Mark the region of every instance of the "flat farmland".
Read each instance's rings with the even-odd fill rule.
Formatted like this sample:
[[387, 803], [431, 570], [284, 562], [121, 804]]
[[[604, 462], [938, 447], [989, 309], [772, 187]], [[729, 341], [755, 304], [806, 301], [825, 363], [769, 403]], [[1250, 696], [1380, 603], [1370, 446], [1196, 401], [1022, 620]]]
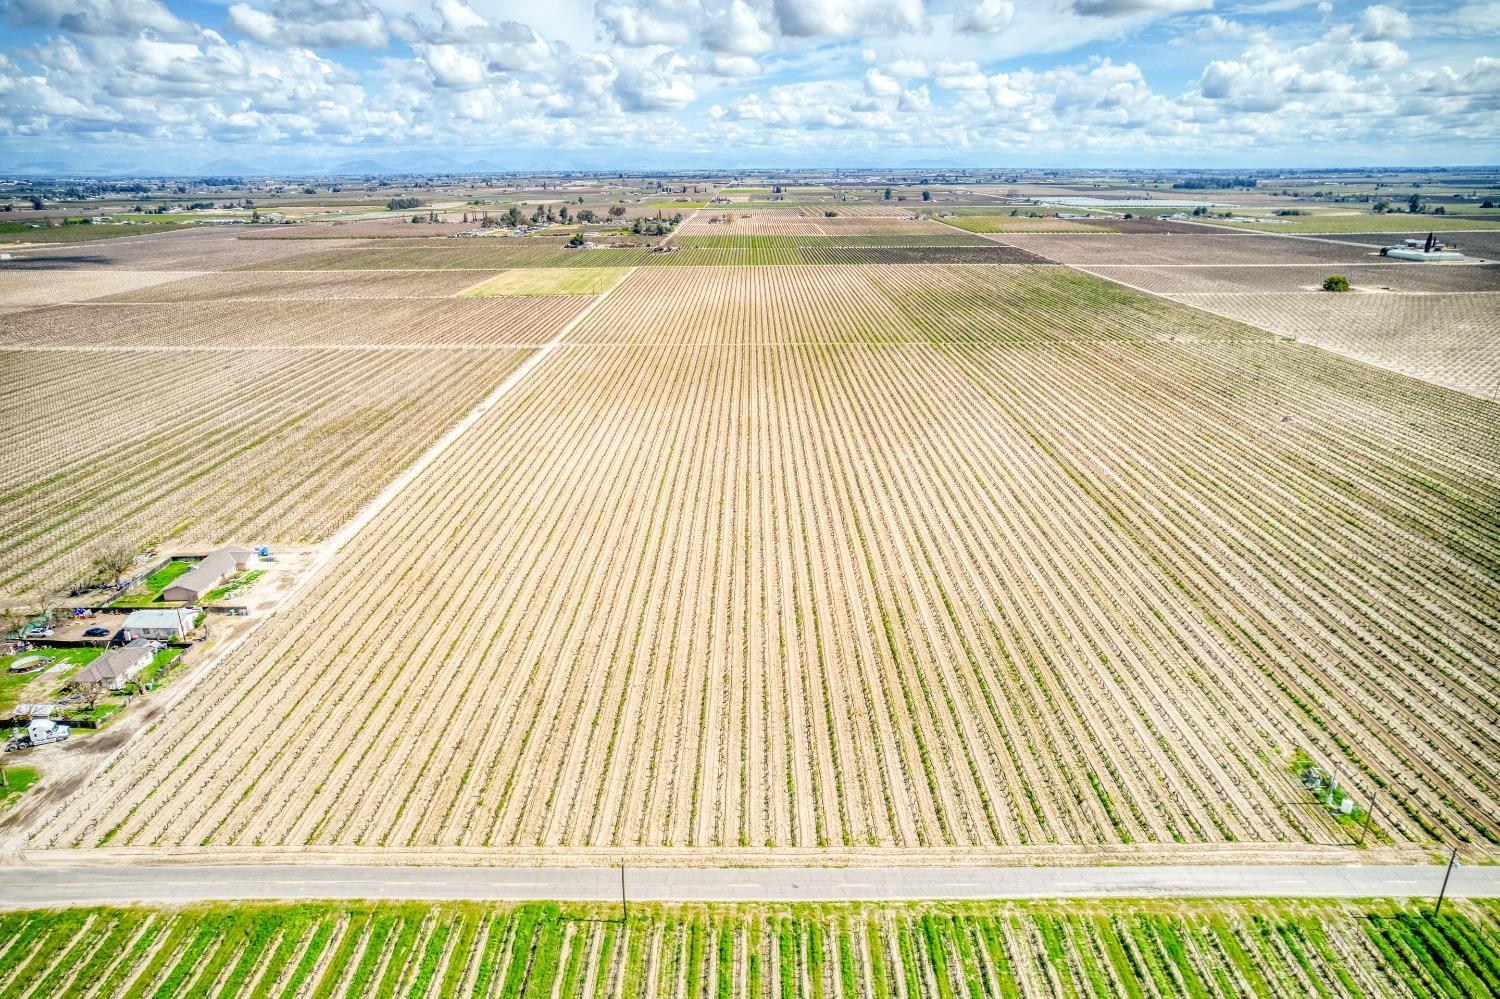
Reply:
[[1299, 293], [1265, 294], [1183, 293], [1170, 296], [1185, 303], [1385, 368], [1491, 400], [1500, 392], [1500, 293], [1488, 293], [1408, 294], [1353, 294]]
[[1337, 265], [1268, 265], [1258, 266], [1230, 265], [1206, 266], [1179, 265], [1165, 266], [1137, 265], [1112, 266], [1088, 265], [1087, 272], [1160, 295], [1201, 294], [1255, 294], [1315, 291], [1322, 295], [1321, 282], [1333, 272], [1347, 277], [1355, 293], [1388, 291], [1412, 294], [1438, 294], [1460, 292], [1500, 292], [1500, 265], [1462, 265], [1345, 263]]
[[90, 547], [107, 540], [139, 545], [167, 541], [184, 546], [256, 541], [291, 543], [321, 540], [333, 533], [527, 356], [525, 349], [400, 350], [50, 350], [0, 351], [9, 376], [0, 394], [4, 454], [0, 466], [0, 593], [70, 585], [86, 574]]
[[1338, 263], [1367, 263], [1385, 266], [1400, 266], [1379, 256], [1377, 247], [1320, 240], [1280, 238], [1246, 233], [1222, 235], [1200, 227], [1183, 227], [1183, 231], [1145, 234], [997, 234], [995, 239], [1061, 263], [1085, 267], [1112, 265], [1202, 265], [1206, 264], [1289, 265], [1322, 265]]
[[87, 350], [103, 347], [152, 347], [270, 349], [294, 347], [379, 347], [498, 346], [538, 344], [548, 341], [591, 300], [585, 296], [561, 296], [544, 299], [414, 299], [246, 301], [131, 303], [92, 303], [39, 309], [0, 318], [0, 343], [12, 348], [35, 347]]
[[1330, 768], [1364, 800], [1380, 789], [1373, 856], [1412, 856], [1454, 839], [1486, 857], [1500, 840], [1500, 603], [1496, 407], [1058, 267], [898, 267], [843, 271], [834, 295], [821, 268], [639, 269], [357, 535], [291, 608], [266, 623], [175, 710], [32, 831], [31, 848], [226, 857], [315, 851], [417, 858], [615, 856], [622, 847], [673, 862], [899, 858], [1340, 857], [1355, 833], [1318, 807], [1290, 772], [1298, 749]]
[[[1500, 262], [1500, 230], [1488, 230], [1483, 232], [1471, 231], [1444, 234], [1441, 238], [1456, 245], [1469, 256]], [[1429, 230], [1386, 233], [1371, 233], [1332, 235], [1325, 237], [1328, 241], [1346, 242], [1354, 244], [1385, 246], [1407, 238], [1425, 240]]]
[[1149, 902], [791, 905], [632, 905], [626, 920], [617, 906], [554, 903], [502, 904], [399, 902], [201, 905], [182, 908], [93, 908], [0, 915], [0, 988], [30, 997], [207, 995], [280, 999], [378, 996], [596, 999], [650, 995], [670, 999], [759, 999], [801, 996], [894, 999], [1091, 996], [1396, 997], [1416, 999], [1493, 999], [1499, 923], [1494, 903], [1451, 901], [1435, 919], [1413, 906], [1380, 901], [1333, 903], [1258, 900], [1254, 902]]
[[[397, 240], [348, 241], [355, 245], [328, 248], [325, 241], [298, 241], [309, 245], [291, 257], [274, 257], [246, 265], [246, 270], [383, 270], [398, 271], [451, 269], [490, 270], [531, 267], [628, 267], [648, 262], [649, 249], [637, 248], [568, 249], [562, 240], [523, 239], [498, 237], [425, 241]], [[292, 241], [262, 240], [274, 245]]]
[[16, 311], [63, 302], [83, 301], [130, 292], [178, 279], [177, 273], [142, 271], [75, 270], [64, 272], [33, 270], [2, 270], [0, 274], [0, 310]]
[[413, 271], [392, 273], [377, 271], [328, 271], [268, 270], [255, 272], [227, 271], [197, 274], [182, 279], [172, 273], [156, 272], [158, 283], [102, 297], [105, 302], [138, 302], [143, 303], [261, 301], [330, 299], [450, 298], [474, 284], [479, 276], [469, 271]]

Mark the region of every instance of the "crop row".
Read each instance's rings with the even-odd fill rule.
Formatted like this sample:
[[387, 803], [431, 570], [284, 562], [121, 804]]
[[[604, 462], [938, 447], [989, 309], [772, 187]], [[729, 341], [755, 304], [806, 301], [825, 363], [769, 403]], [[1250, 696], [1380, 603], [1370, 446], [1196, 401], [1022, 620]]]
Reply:
[[[729, 853], [774, 847], [1059, 850], [1077, 847], [1244, 850], [1348, 844], [1348, 832], [1308, 805], [1287, 764], [1303, 748], [1380, 811], [1374, 842], [1402, 846], [1457, 839], [1491, 851], [1500, 809], [1500, 608], [1494, 408], [1065, 270], [1045, 268], [870, 268], [852, 285], [818, 271], [639, 271], [348, 547], [293, 611], [269, 621], [171, 725], [143, 737], [34, 837], [36, 845], [600, 848], [622, 845]], [[1402, 436], [1413, 421], [1425, 429], [1421, 449]]]
[[1500, 396], [1500, 294], [1490, 293], [1332, 295], [1320, 293], [1221, 294], [1179, 294], [1171, 296], [1182, 302], [1428, 382], [1493, 400]]
[[0, 391], [0, 588], [7, 592], [72, 584], [86, 571], [89, 549], [103, 542], [203, 544], [230, 541], [301, 542], [331, 534], [529, 353], [518, 349], [447, 350], [28, 351], [3, 354], [10, 377]]
[[[0, 317], [0, 339], [7, 347], [108, 348], [207, 348], [266, 349], [348, 347], [498, 347], [546, 343], [589, 302], [587, 296], [559, 296], [542, 299], [402, 298], [398, 299], [181, 302], [155, 303], [93, 303], [37, 309]], [[77, 360], [77, 353], [56, 363], [66, 366]]]
[[905, 246], [914, 247], [991, 245], [986, 239], [952, 231], [945, 233], [931, 233], [919, 232], [908, 234], [743, 235], [739, 234], [683, 235], [676, 238], [673, 245], [684, 248], [695, 247], [729, 249], [772, 249], [802, 247], [856, 247]]
[[0, 915], [0, 994], [38, 999], [85, 996], [358, 999], [612, 999], [650, 995], [668, 999], [1005, 999], [1115, 996], [1208, 999], [1390, 996], [1417, 999], [1493, 999], [1500, 994], [1500, 914], [1492, 903], [1450, 903], [1439, 917], [1394, 903], [1111, 902], [840, 905], [634, 905], [623, 920], [618, 906], [539, 903], [516, 905], [386, 903], [198, 906], [183, 909], [99, 908]]

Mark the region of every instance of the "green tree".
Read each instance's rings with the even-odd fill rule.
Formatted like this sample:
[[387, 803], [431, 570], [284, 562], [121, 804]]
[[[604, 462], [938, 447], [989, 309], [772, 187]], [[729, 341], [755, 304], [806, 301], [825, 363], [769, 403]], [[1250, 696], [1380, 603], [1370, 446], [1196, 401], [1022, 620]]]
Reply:
[[614, 219], [618, 219], [624, 216], [626, 212], [624, 206], [616, 204], [610, 207], [608, 211], [609, 216]]
[[887, 187], [884, 191], [884, 200], [892, 200], [893, 196], [893, 192], [891, 188]]
[[518, 206], [514, 204], [510, 206], [505, 214], [505, 220], [508, 225], [512, 227], [519, 227], [523, 218], [521, 210]]
[[1422, 202], [1419, 195], [1414, 193], [1408, 200], [1408, 211], [1413, 214], [1420, 214], [1423, 210]]
[[1346, 277], [1339, 275], [1332, 275], [1324, 279], [1322, 287], [1325, 291], [1336, 292], [1346, 292], [1350, 290], [1350, 283]]

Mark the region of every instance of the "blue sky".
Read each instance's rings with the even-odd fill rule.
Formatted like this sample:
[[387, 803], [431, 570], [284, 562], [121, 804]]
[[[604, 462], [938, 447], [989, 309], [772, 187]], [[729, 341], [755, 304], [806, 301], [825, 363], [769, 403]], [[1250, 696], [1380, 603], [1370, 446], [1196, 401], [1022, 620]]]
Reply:
[[1410, 4], [1282, 0], [656, 0], [226, 0], [1, 0], [0, 119], [5, 151], [0, 168], [192, 170], [231, 163], [277, 170], [314, 170], [352, 161], [486, 163], [501, 168], [630, 168], [871, 165], [1266, 166], [1494, 164], [1500, 158], [1500, 0]]

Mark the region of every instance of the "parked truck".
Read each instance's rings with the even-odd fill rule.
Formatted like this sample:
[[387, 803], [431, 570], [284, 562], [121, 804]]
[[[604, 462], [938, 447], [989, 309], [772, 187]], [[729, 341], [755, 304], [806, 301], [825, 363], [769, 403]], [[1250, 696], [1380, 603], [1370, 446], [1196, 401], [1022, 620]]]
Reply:
[[26, 734], [13, 737], [6, 745], [6, 752], [12, 752], [66, 740], [70, 737], [70, 727], [42, 718], [35, 718], [28, 723]]

